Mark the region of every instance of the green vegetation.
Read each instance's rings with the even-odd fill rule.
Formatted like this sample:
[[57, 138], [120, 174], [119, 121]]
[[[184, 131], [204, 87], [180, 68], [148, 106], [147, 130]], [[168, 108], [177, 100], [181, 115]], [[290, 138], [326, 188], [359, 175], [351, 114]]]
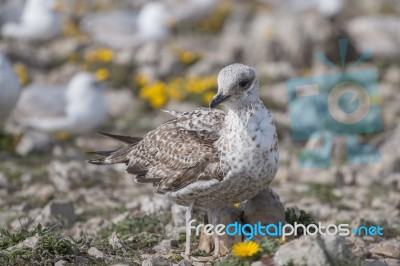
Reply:
[[333, 204], [337, 204], [340, 199], [338, 196], [334, 195], [332, 191], [335, 187], [335, 185], [334, 184], [330, 184], [314, 182], [309, 182], [311, 183], [307, 183], [308, 187], [308, 191], [304, 193], [303, 192], [303, 196], [313, 197], [317, 198], [323, 202]]
[[[115, 262], [123, 262], [135, 264], [139, 263], [139, 257], [142, 252], [150, 252], [152, 247], [162, 240], [164, 233], [164, 227], [166, 223], [170, 218], [170, 213], [160, 213], [135, 217], [129, 216], [117, 223], [109, 226], [100, 231], [95, 238], [90, 238], [86, 236], [82, 236], [76, 239], [62, 235], [57, 227], [44, 227], [40, 224], [33, 228], [29, 228], [29, 224], [23, 225], [19, 230], [13, 230], [4, 228], [0, 228], [0, 265], [51, 265], [60, 260], [64, 260], [70, 263], [78, 263], [86, 265], [105, 265]], [[105, 254], [108, 259], [94, 257], [89, 255], [88, 251], [90, 247], [95, 247]], [[112, 235], [117, 237], [118, 245], [112, 245], [109, 240]], [[181, 260], [180, 255], [174, 254], [172, 258], [175, 262]]]

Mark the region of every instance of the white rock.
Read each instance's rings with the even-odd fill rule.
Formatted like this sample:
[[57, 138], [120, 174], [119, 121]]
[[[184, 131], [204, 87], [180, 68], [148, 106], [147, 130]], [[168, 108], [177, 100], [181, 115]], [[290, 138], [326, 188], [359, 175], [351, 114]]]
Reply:
[[104, 256], [104, 255], [101, 251], [94, 247], [91, 247], [90, 249], [89, 247], [88, 254], [96, 258], [103, 258]]
[[64, 260], [58, 260], [60, 261], [55, 262], [54, 266], [64, 266], [68, 264], [68, 262]]
[[108, 241], [111, 246], [115, 249], [118, 249], [123, 247], [123, 245], [117, 235], [116, 232], [113, 232], [111, 236], [109, 237]]

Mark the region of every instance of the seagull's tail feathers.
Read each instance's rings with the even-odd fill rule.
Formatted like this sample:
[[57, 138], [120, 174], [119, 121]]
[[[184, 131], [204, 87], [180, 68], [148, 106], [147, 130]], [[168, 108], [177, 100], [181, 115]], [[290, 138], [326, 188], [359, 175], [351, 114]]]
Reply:
[[144, 138], [138, 137], [125, 136], [113, 134], [101, 132], [98, 132], [98, 134], [99, 134], [106, 137], [117, 140], [122, 143], [125, 144], [129, 145], [132, 144], [136, 144]]
[[99, 134], [110, 138], [115, 139], [127, 145], [119, 150], [105, 151], [101, 151], [87, 152], [89, 154], [93, 154], [103, 156], [99, 158], [94, 158], [87, 160], [88, 163], [100, 165], [126, 163], [129, 161], [128, 157], [131, 152], [133, 147], [137, 145], [143, 138], [137, 137], [124, 136], [100, 132]]

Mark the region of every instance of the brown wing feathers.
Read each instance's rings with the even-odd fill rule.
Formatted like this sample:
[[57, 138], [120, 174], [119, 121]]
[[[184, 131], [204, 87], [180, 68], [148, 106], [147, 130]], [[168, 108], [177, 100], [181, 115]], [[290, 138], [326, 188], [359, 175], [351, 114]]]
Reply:
[[[163, 124], [156, 129], [146, 134], [144, 138], [140, 138], [123, 136], [106, 133], [100, 133], [103, 135], [118, 140], [123, 143], [128, 145], [116, 151], [104, 151], [92, 153], [103, 156], [102, 158], [89, 160], [88, 162], [94, 164], [102, 164], [125, 163], [127, 167], [126, 171], [131, 174], [136, 175], [135, 180], [142, 183], [153, 183], [159, 191], [174, 191], [186, 186], [198, 180], [223, 179], [219, 171], [219, 158], [213, 144], [224, 117], [223, 112], [215, 112], [202, 109], [198, 109], [190, 113], [181, 113], [173, 112], [172, 114], [178, 117]], [[202, 118], [204, 118], [205, 123], [200, 123]]]

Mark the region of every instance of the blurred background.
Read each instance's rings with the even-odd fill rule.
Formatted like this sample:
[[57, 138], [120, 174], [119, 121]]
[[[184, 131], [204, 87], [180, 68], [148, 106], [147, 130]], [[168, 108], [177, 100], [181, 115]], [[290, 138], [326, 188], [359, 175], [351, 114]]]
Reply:
[[[121, 262], [139, 264], [150, 254], [168, 255], [171, 262], [178, 262], [182, 240], [177, 229], [184, 221], [183, 209], [154, 194], [150, 185], [135, 184], [132, 177], [124, 173], [124, 166], [94, 166], [85, 163], [87, 151], [115, 149], [119, 144], [95, 134], [99, 131], [136, 136], [141, 136], [171, 117], [159, 109], [189, 111], [201, 106], [207, 106], [217, 89], [216, 76], [221, 68], [231, 63], [240, 62], [254, 67], [258, 72], [262, 100], [272, 112], [278, 130], [280, 149], [280, 168], [272, 187], [286, 207], [296, 206], [325, 223], [348, 223], [354, 226], [378, 224], [385, 228], [385, 236], [348, 238], [346, 244], [363, 263], [379, 260], [390, 265], [400, 265], [400, 104], [400, 2], [396, 0], [324, 0], [247, 0], [167, 0], [163, 1], [125, 0], [0, 0], [0, 227], [0, 262], [11, 265], [22, 264], [32, 261], [39, 265], [59, 262], [85, 264]], [[348, 39], [346, 63], [355, 62], [364, 52], [371, 51], [373, 56], [350, 70], [371, 69], [376, 71], [383, 126], [383, 131], [358, 136], [360, 141], [378, 148], [381, 154], [380, 162], [358, 165], [346, 163], [346, 140], [340, 136], [333, 139], [332, 166], [325, 169], [304, 169], [299, 164], [298, 156], [306, 147], [312, 149], [322, 145], [317, 141], [294, 142], [291, 137], [291, 125], [286, 80], [335, 73], [343, 69], [337, 39]], [[35, 249], [23, 242], [36, 236]], [[319, 61], [317, 53], [325, 55], [332, 65]], [[307, 117], [307, 108], [298, 110]], [[74, 241], [66, 240], [66, 236], [74, 236]], [[52, 229], [55, 225], [61, 228], [56, 232]]]

